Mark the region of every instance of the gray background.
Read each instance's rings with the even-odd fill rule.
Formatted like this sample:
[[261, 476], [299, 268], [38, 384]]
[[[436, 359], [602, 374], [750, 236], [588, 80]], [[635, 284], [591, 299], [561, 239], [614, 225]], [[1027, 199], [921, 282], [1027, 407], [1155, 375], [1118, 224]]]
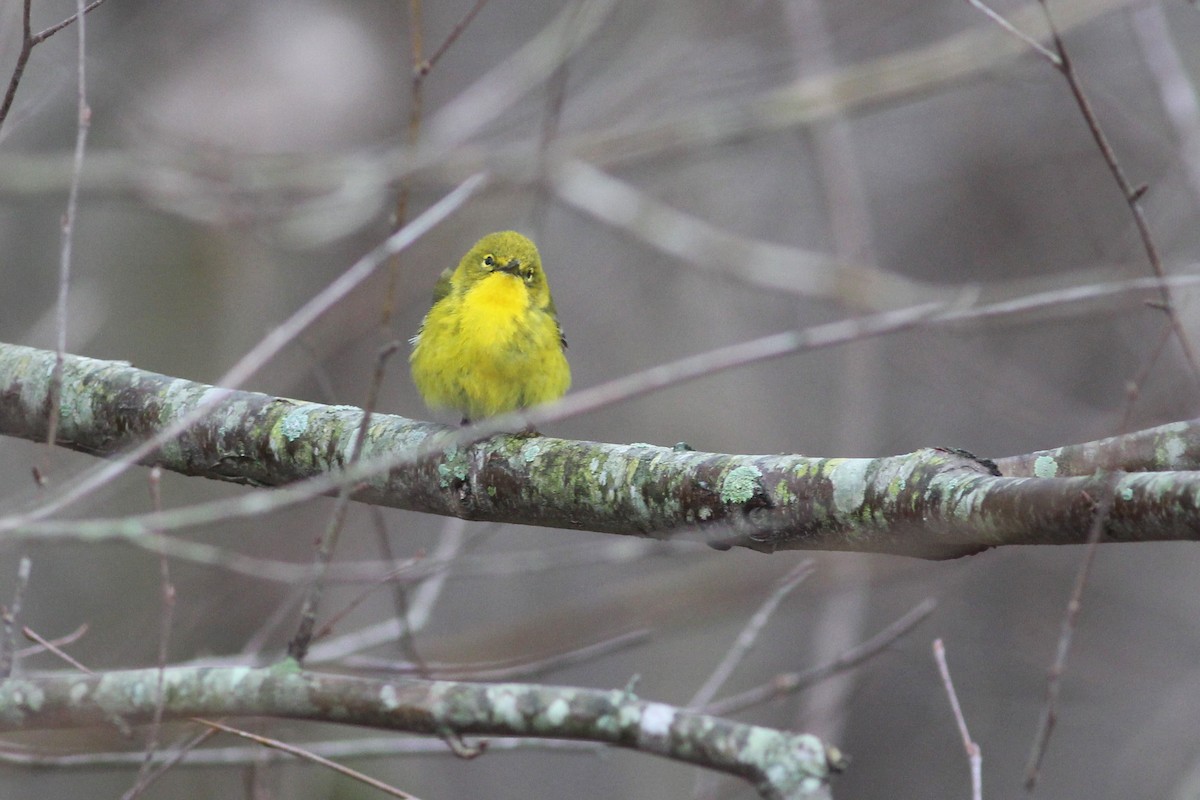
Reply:
[[[822, 124], [764, 128], [747, 116], [734, 135], [631, 155], [618, 149], [596, 164], [654, 198], [732, 234], [838, 256], [947, 289], [980, 284], [989, 298], [1150, 274], [1131, 218], [1060, 75], [963, 2], [846, 3], [621, 1], [554, 79], [537, 82], [469, 137], [471, 152], [534, 155], [558, 84], [563, 105], [552, 139], [560, 144], [705, 115], [803, 80], [839, 79], [884, 57], [903, 61], [946, 41], [908, 75], [912, 88], [867, 104], [844, 101]], [[340, 196], [314, 194], [291, 183], [319, 168], [335, 176], [401, 145], [409, 109], [409, 36], [405, 2], [108, 2], [87, 19], [92, 129], [75, 245], [69, 349], [208, 382], [388, 232], [392, 175], [380, 166]], [[869, 456], [941, 444], [995, 457], [1120, 433], [1130, 381], [1154, 354], [1162, 318], [1135, 296], [1086, 311], [914, 332], [728, 371], [547, 427], [551, 436], [665, 444], [685, 440], [700, 450]], [[947, 563], [820, 553], [815, 575], [783, 604], [729, 690], [819, 662], [873, 633], [926, 596], [941, 603], [931, 620], [847, 679], [742, 715], [743, 720], [822, 733], [855, 758], [835, 787], [837, 797], [964, 797], [968, 770], [928, 646], [944, 637], [967, 719], [983, 751], [987, 795], [1017, 794], [1080, 549], [1011, 548]], [[246, 387], [330, 403], [361, 404], [379, 345], [417, 329], [435, 277], [484, 232], [515, 226], [539, 241], [567, 338], [576, 387], [585, 387], [675, 358], [855, 312], [830, 298], [794, 298], [714, 275], [569, 206], [530, 175], [499, 178], [404, 257], [392, 332], [379, 332], [382, 274], [330, 311]], [[642, 697], [686, 704], [775, 579], [805, 556], [680, 547], [532, 574], [452, 577], [417, 646], [429, 660], [477, 661], [539, 655], [642, 626], [654, 631], [645, 645], [544, 677], [554, 683], [620, 688], [636, 673]], [[1103, 547], [1087, 594], [1040, 792], [1047, 797], [1197, 796], [1197, 549], [1187, 543]], [[1192, 270], [1198, 249], [1195, 120], [1164, 105], [1163, 55], [1200, 68], [1200, 12], [1182, 2], [1128, 9], [1053, 3], [1060, 17], [1093, 16], [1065, 34], [1076, 64], [1131, 180], [1151, 185], [1144, 204], [1169, 271]], [[0, 143], [0, 341], [51, 346], [66, 168], [74, 139], [75, 31], [69, 29], [36, 49]], [[48, 637], [90, 624], [72, 653], [96, 670], [155, 663], [159, 563], [140, 550], [58, 544], [36, 547], [25, 621]], [[397, 757], [350, 762], [423, 798], [688, 797], [691, 770], [627, 752], [598, 756], [530, 751], [475, 759]], [[295, 593], [286, 587], [180, 563], [172, 660], [237, 653]], [[439, 149], [438, 112], [535, 36], [563, 7], [543, 0], [491, 0], [426, 79], [424, 144]], [[324, 501], [280, 514], [184, 533], [250, 553], [303, 562], [331, 507]], [[628, 541], [584, 533], [469, 525], [469, 564], [494, 564]], [[1140, 385], [1129, 429], [1195, 416], [1196, 394], [1173, 343]], [[36, 773], [0, 765], [5, 797], [119, 796], [134, 773], [103, 768]], [[261, 797], [368, 797], [368, 791], [311, 766], [286, 766], [255, 776]], [[147, 797], [248, 797], [245, 769], [181, 768]], [[28, 470], [44, 456], [30, 443], [0, 440], [0, 471], [9, 508], [34, 496]], [[383, 515], [399, 556], [433, 551], [445, 521], [391, 510]], [[110, 517], [148, 509], [144, 471], [135, 471], [76, 513]], [[459, 146], [418, 175], [410, 208], [417, 213], [461, 179]], [[400, 357], [392, 362], [381, 409], [427, 418]], [[162, 490], [168, 506], [241, 494], [244, 490], [167, 475]], [[338, 555], [359, 560], [378, 556], [370, 512], [355, 507]], [[472, 4], [459, 0], [425, 5], [426, 50], [441, 42]], [[105, 731], [37, 738], [45, 748], [137, 748]], [[0, 75], [16, 58], [19, 2], [0, 1]], [[338, 633], [393, 615], [390, 595], [378, 591], [338, 627]], [[263, 727], [280, 739], [346, 735], [290, 723]], [[67, 16], [74, 3], [35, 3], [35, 30]], [[63, 483], [92, 461], [60, 452], [50, 470]], [[8, 597], [19, 551], [0, 549], [0, 597]], [[266, 653], [281, 652], [295, 613], [267, 636]], [[1183, 324], [1197, 336], [1195, 301], [1178, 294]], [[326, 609], [340, 609], [360, 588], [331, 591]], [[749, 787], [722, 781], [720, 796], [752, 797]]]

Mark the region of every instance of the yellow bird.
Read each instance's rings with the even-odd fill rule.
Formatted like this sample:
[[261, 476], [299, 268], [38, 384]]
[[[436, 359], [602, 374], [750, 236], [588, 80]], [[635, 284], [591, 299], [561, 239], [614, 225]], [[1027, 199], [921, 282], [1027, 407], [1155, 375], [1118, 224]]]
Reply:
[[457, 409], [463, 416], [463, 423], [559, 399], [570, 386], [570, 370], [564, 353], [566, 346], [537, 248], [530, 239], [512, 230], [485, 235], [464, 256], [455, 271], [445, 271], [435, 286], [434, 301], [414, 339], [410, 362], [413, 381], [429, 407]]

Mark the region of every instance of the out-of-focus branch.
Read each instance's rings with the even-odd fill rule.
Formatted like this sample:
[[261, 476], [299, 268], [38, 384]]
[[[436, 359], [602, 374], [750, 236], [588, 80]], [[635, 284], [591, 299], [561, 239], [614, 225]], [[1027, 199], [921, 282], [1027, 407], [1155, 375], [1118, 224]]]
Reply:
[[[162, 674], [165, 686], [164, 720], [180, 720], [194, 717], [261, 716], [346, 724], [444, 737], [483, 736], [518, 736], [604, 743], [730, 774], [753, 784], [762, 797], [777, 800], [823, 797], [829, 775], [843, 766], [842, 755], [813, 736], [740, 723], [640, 699], [627, 690], [601, 690], [521, 684], [484, 684], [408, 679], [382, 680], [302, 672], [289, 660], [271, 668], [169, 668]], [[0, 683], [0, 730], [11, 731], [108, 725], [115, 716], [132, 725], [149, 721], [154, 715], [158, 669], [93, 674], [61, 673], [23, 677]]]

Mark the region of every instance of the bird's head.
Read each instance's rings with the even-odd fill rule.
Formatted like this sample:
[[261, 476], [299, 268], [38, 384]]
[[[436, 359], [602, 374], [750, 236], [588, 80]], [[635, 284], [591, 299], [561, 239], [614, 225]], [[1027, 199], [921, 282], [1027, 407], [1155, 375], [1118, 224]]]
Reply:
[[460, 291], [465, 291], [479, 282], [493, 277], [509, 276], [522, 282], [527, 288], [535, 304], [543, 305], [548, 298], [549, 291], [537, 248], [530, 239], [514, 231], [504, 231], [489, 234], [480, 239], [462, 259], [453, 277], [453, 282]]

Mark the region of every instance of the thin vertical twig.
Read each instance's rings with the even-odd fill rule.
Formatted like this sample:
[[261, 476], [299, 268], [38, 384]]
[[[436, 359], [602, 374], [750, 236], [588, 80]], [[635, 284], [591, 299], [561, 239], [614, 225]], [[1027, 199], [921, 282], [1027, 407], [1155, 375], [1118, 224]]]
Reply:
[[[303, 661], [310, 646], [324, 586], [326, 573], [344, 525], [355, 486], [344, 486], [339, 493], [325, 533], [321, 538], [316, 552], [312, 578], [302, 609], [300, 623], [297, 632], [288, 646], [288, 654], [298, 661]], [[364, 404], [362, 417], [348, 462], [348, 466], [355, 466], [360, 460], [370, 428], [373, 411], [377, 404], [387, 360], [398, 350], [398, 343], [393, 342], [381, 350], [376, 360], [376, 368], [369, 384], [369, 394]]]
[[[169, 561], [164, 551], [159, 558], [161, 602], [161, 611], [157, 661], [158, 669], [154, 715], [146, 739], [145, 756], [133, 786], [122, 796], [122, 800], [131, 800], [141, 794], [147, 788], [155, 773], [153, 766], [154, 755], [158, 749], [166, 698], [164, 681], [176, 600], [176, 592], [170, 576]], [[156, 465], [149, 472], [149, 486], [152, 507], [156, 512], [162, 510], [161, 493], [162, 468]]]
[[952, 680], [947, 663], [944, 644], [940, 638], [933, 642], [933, 654], [957, 724], [970, 765], [973, 800], [982, 800], [982, 761], [981, 750], [978, 744], [972, 740]]
[[[411, 621], [411, 607], [406, 586], [402, 582], [396, 581], [391, 583], [396, 617], [402, 624], [401, 633], [397, 640], [398, 648], [402, 656], [414, 665], [421, 677], [429, 678], [429, 668], [417, 648]], [[390, 544], [386, 522], [382, 511], [376, 506], [372, 506], [370, 510], [382, 556], [385, 561], [398, 566], [398, 560]]]
[[61, 247], [57, 299], [56, 344], [56, 361], [51, 375], [48, 400], [47, 448], [43, 468], [40, 472], [39, 481], [44, 480], [49, 471], [49, 461], [55, 445], [59, 422], [63, 372], [66, 349], [69, 292], [73, 246], [84, 157], [91, 116], [91, 110], [87, 100], [86, 44], [86, 5], [84, 0], [77, 0], [76, 22], [78, 35], [77, 70], [77, 121], [76, 138], [68, 200], [62, 221]]
[[1025, 787], [1030, 793], [1035, 789], [1051, 734], [1057, 721], [1057, 707], [1062, 678], [1065, 673], [1072, 640], [1082, 606], [1082, 598], [1114, 498], [1115, 480], [1110, 480], [1105, 496], [1096, 504], [1084, 556], [1079, 566], [1073, 587], [1063, 619], [1054, 662], [1048, 670], [1043, 711], [1031, 750], [1026, 769]]
[[28, 585], [31, 572], [31, 560], [26, 555], [19, 560], [17, 575], [17, 580], [13, 595], [13, 599], [9, 608], [3, 611], [3, 618], [4, 636], [0, 653], [0, 680], [10, 678], [17, 658], [16, 632], [22, 607], [24, 595]]

